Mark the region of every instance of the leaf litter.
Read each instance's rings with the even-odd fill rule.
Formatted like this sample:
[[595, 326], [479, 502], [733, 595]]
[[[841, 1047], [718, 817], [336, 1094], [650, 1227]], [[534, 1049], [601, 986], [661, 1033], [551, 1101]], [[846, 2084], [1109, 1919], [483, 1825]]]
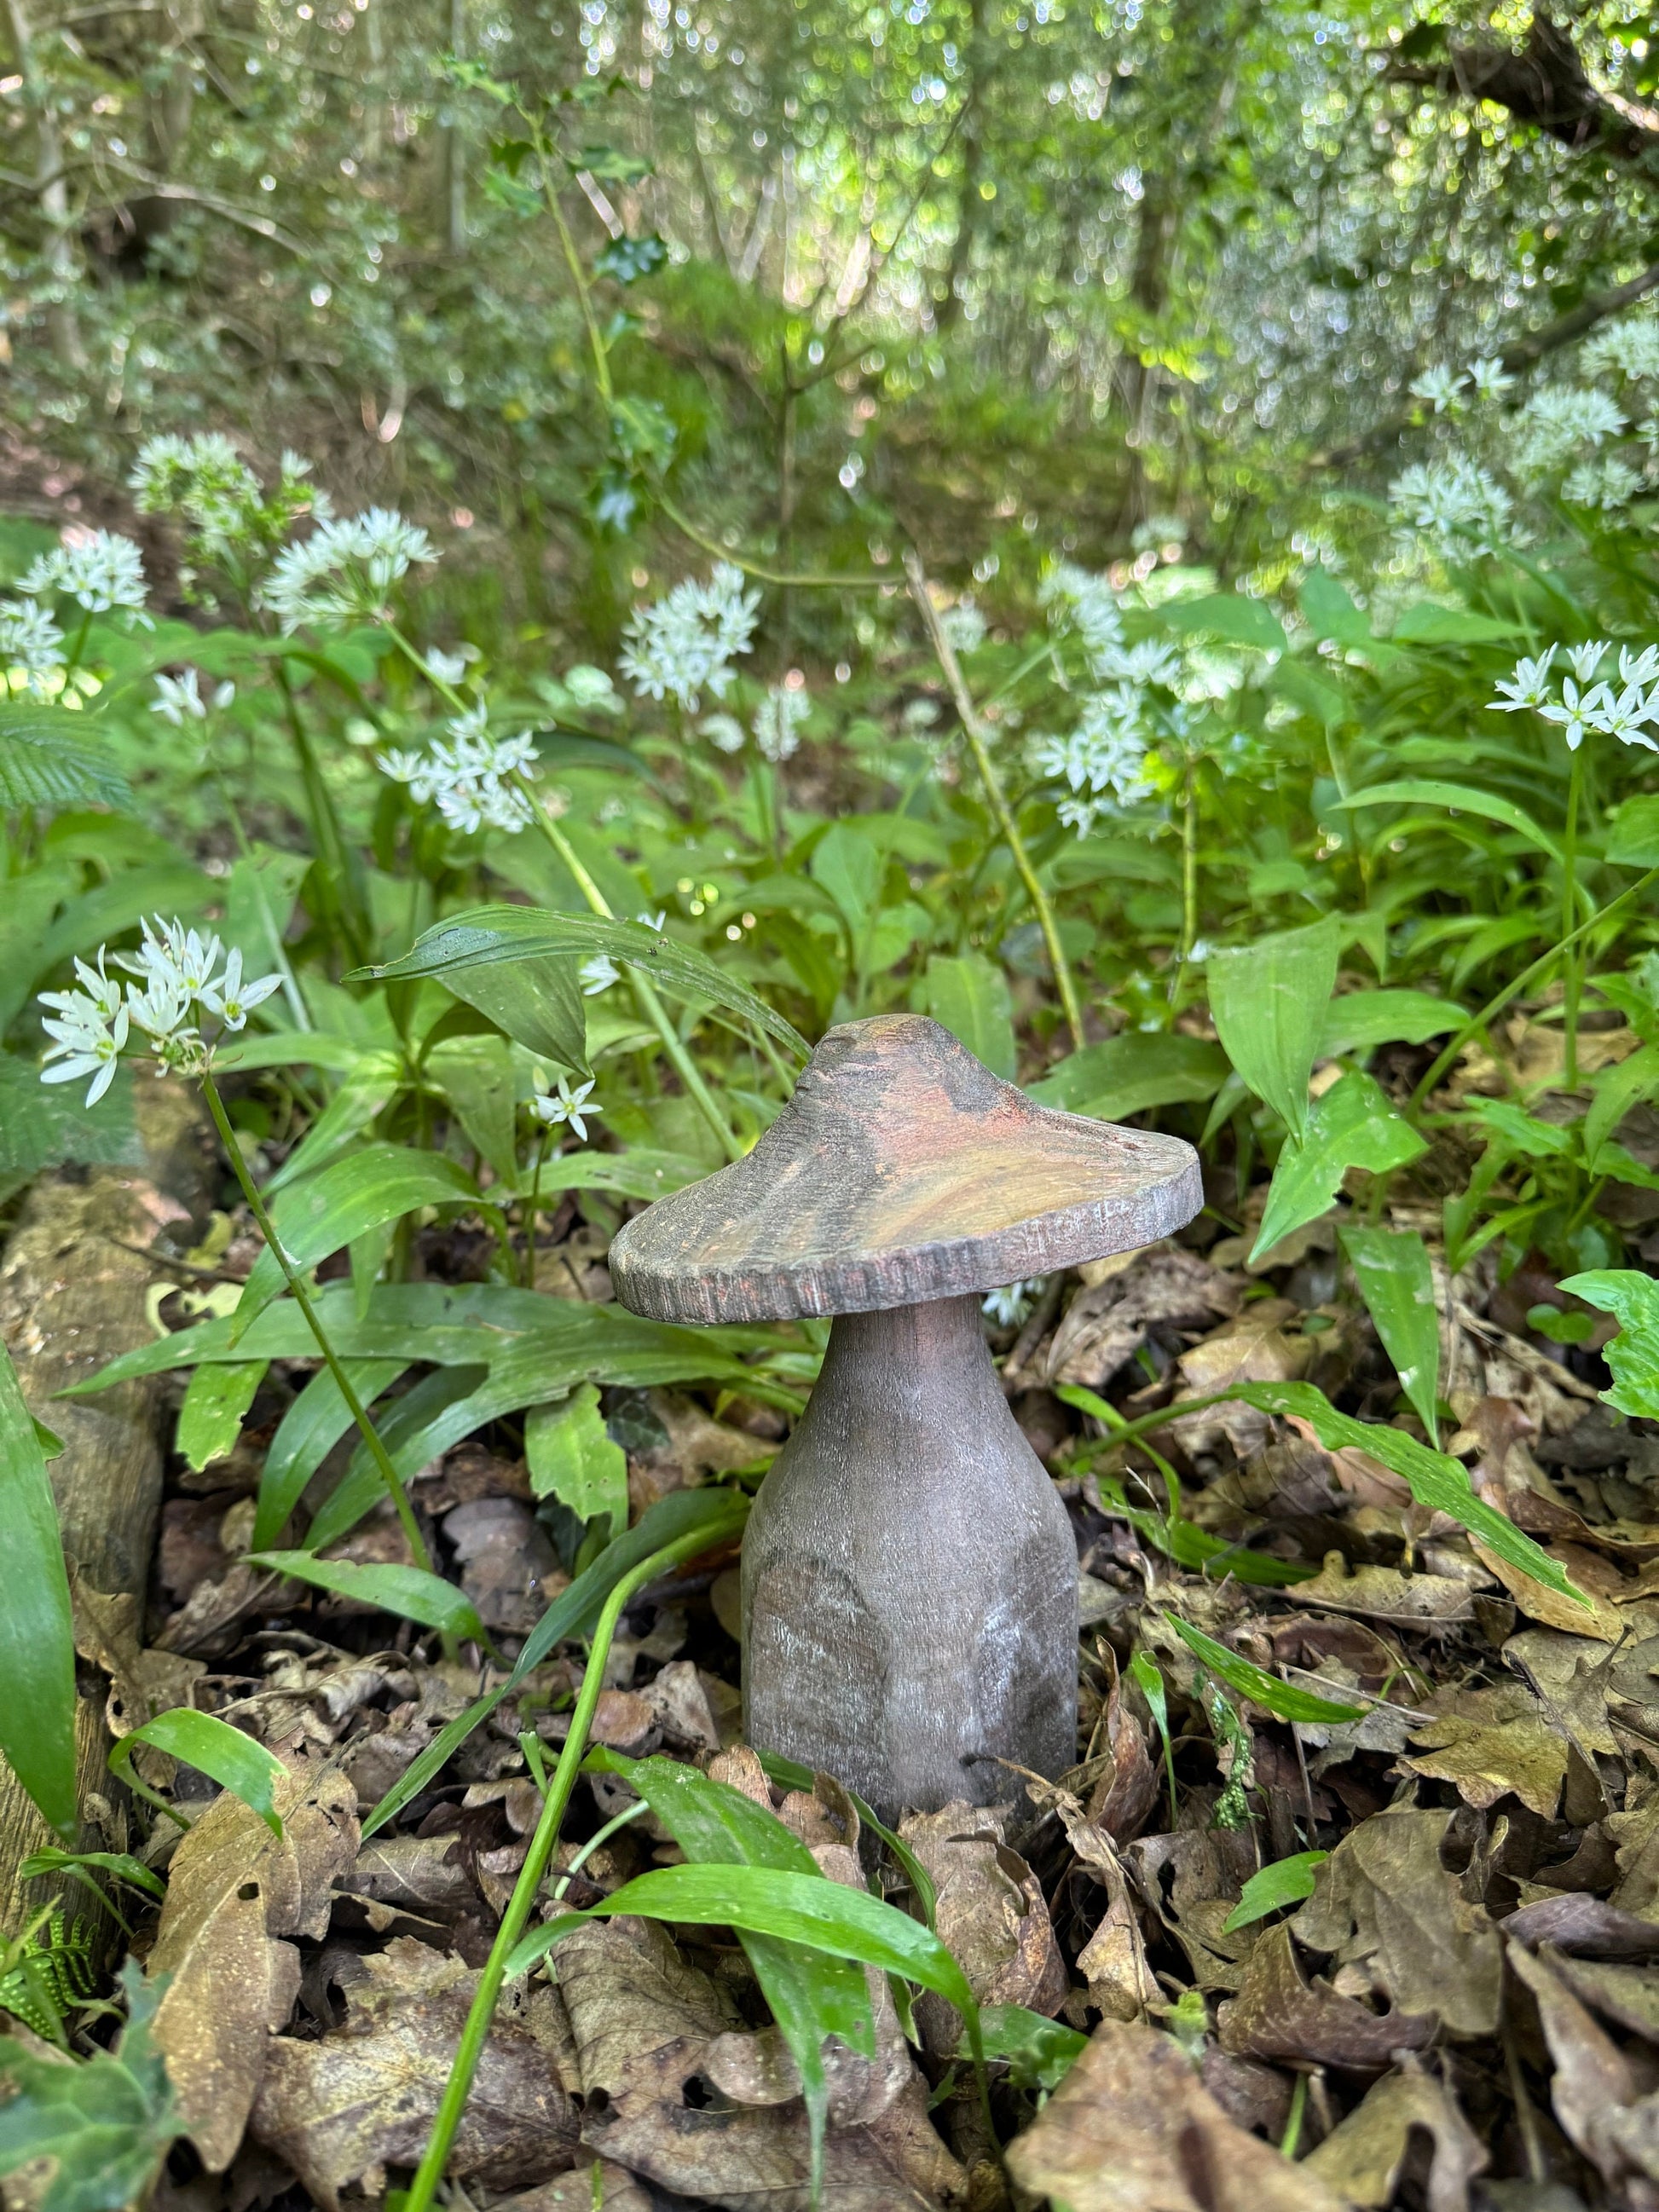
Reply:
[[[833, 1777], [775, 1782], [742, 1741], [729, 1541], [640, 1593], [608, 1651], [586, 1762], [537, 1911], [587, 1911], [642, 1875], [712, 1852], [650, 1778], [666, 1769], [769, 1815], [824, 1877], [929, 1922], [963, 1972], [991, 2040], [989, 2126], [957, 2004], [854, 1966], [865, 2024], [830, 2037], [811, 2093], [757, 1936], [624, 1914], [568, 1933], [543, 1967], [507, 1984], [448, 2163], [452, 2203], [481, 2212], [707, 2204], [804, 2212], [813, 2198], [812, 2094], [822, 2097], [822, 2203], [839, 2212], [1064, 2207], [1066, 2212], [1332, 2212], [1341, 2205], [1462, 2212], [1659, 2206], [1659, 1428], [1603, 1406], [1599, 1353], [1516, 1335], [1496, 1278], [1479, 1260], [1440, 1295], [1439, 1443], [1588, 1607], [1419, 1496], [1392, 1437], [1426, 1438], [1327, 1223], [1256, 1260], [1214, 1224], [1061, 1279], [1030, 1328], [993, 1328], [1013, 1407], [1072, 1510], [1085, 1602], [1076, 1765], [1055, 1783], [1005, 1768], [993, 1804], [907, 1814], [893, 1838], [868, 1826]], [[122, 1735], [167, 1705], [218, 1714], [276, 1755], [282, 1834], [178, 1759], [141, 1750], [134, 1771], [186, 1824], [106, 1801], [110, 1848], [134, 1850], [167, 1884], [160, 1912], [130, 1889], [125, 2027], [65, 2008], [86, 2068], [15, 2020], [0, 2042], [0, 2148], [14, 2212], [102, 2212], [155, 2182], [163, 2212], [349, 2211], [405, 2185], [423, 2150], [585, 1671], [591, 1612], [514, 1666], [544, 1609], [574, 1597], [594, 1545], [536, 1472], [568, 1443], [500, 1420], [439, 1453], [410, 1485], [428, 1541], [492, 1638], [463, 1642], [246, 1565], [261, 1453], [312, 1370], [276, 1362], [234, 1451], [204, 1474], [177, 1461], [148, 1610], [76, 1587], [77, 1641]], [[600, 1390], [580, 1406], [585, 1478], [635, 1526], [684, 1493], [755, 1485], [786, 1426], [772, 1409], [683, 1387]], [[1375, 1429], [1362, 1446], [1261, 1390], [1310, 1384]], [[283, 1538], [293, 1545], [351, 1461], [349, 1438], [322, 1462]], [[331, 1557], [398, 1560], [395, 1525], [372, 1514]], [[1159, 1422], [1164, 1409], [1240, 1384], [1253, 1394]], [[581, 1283], [602, 1295], [603, 1239], [588, 1240]]]

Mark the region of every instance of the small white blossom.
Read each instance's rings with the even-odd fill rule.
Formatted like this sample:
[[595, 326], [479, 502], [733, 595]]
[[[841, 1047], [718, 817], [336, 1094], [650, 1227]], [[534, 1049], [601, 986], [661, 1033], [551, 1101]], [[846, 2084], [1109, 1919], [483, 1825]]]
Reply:
[[282, 979], [278, 974], [242, 982], [242, 956], [240, 949], [233, 949], [228, 957], [222, 976], [216, 984], [205, 987], [199, 994], [200, 1003], [206, 1011], [219, 1017], [226, 1030], [235, 1031], [244, 1028], [249, 1012], [279, 988]]
[[623, 703], [608, 673], [604, 670], [589, 664], [577, 664], [567, 671], [562, 679], [564, 688], [576, 705], [586, 711], [619, 712]]
[[732, 659], [750, 650], [760, 601], [759, 591], [744, 591], [742, 573], [731, 563], [720, 562], [707, 582], [689, 578], [629, 619], [619, 661], [639, 695], [659, 700], [672, 696], [687, 711], [696, 711], [704, 690], [722, 698], [732, 680]]
[[1057, 810], [1061, 821], [1085, 836], [1098, 817], [1146, 794], [1151, 789], [1146, 774], [1147, 747], [1140, 694], [1127, 684], [1085, 699], [1078, 726], [1066, 737], [1039, 736], [1033, 739], [1029, 754], [1036, 772], [1065, 783], [1071, 796], [1061, 800]]
[[1413, 395], [1431, 404], [1437, 415], [1453, 408], [1465, 380], [1463, 374], [1442, 363], [1430, 368], [1411, 383], [1408, 388]]
[[779, 765], [792, 757], [799, 747], [800, 731], [810, 716], [811, 703], [805, 690], [773, 686], [755, 712], [754, 723], [756, 743], [764, 759]]
[[1501, 359], [1496, 356], [1485, 356], [1470, 362], [1467, 372], [1473, 392], [1479, 400], [1496, 399], [1513, 387], [1516, 380], [1504, 370]]
[[39, 556], [16, 587], [26, 594], [36, 598], [57, 590], [76, 600], [88, 613], [106, 612], [118, 607], [143, 611], [148, 596], [140, 548], [129, 538], [103, 531], [76, 531], [52, 551]]
[[1510, 538], [1513, 502], [1507, 490], [1487, 471], [1462, 456], [1410, 467], [1389, 487], [1389, 500], [1399, 521], [1431, 539], [1441, 552], [1455, 557], [1492, 551]]
[[577, 970], [584, 995], [599, 995], [610, 988], [619, 980], [620, 971], [608, 955], [599, 952], [581, 963]]
[[1650, 645], [1638, 654], [1633, 654], [1626, 647], [1620, 647], [1619, 657], [1619, 677], [1621, 684], [1650, 686], [1659, 678], [1659, 646]]
[[59, 1010], [60, 1019], [46, 1018], [42, 1025], [52, 1041], [45, 1055], [40, 1080], [50, 1085], [92, 1078], [84, 1103], [90, 1109], [105, 1095], [113, 1079], [118, 1060], [129, 1036], [129, 1016], [125, 1005], [117, 1006], [112, 1013], [95, 999], [76, 993], [40, 994], [43, 1002]]
[[1596, 719], [1605, 703], [1611, 703], [1611, 695], [1606, 685], [1597, 685], [1582, 695], [1573, 678], [1566, 678], [1563, 684], [1563, 696], [1560, 702], [1552, 702], [1539, 708], [1543, 718], [1561, 727], [1569, 750], [1577, 751], [1587, 729], [1599, 726]]
[[950, 645], [958, 654], [972, 653], [983, 643], [988, 627], [972, 597], [962, 599], [954, 607], [945, 611], [939, 617], [940, 629]]
[[1615, 696], [1608, 684], [1597, 685], [1593, 708], [1588, 700], [1582, 709], [1589, 726], [1627, 744], [1634, 744], [1659, 751], [1659, 744], [1643, 732], [1642, 725], [1649, 719], [1651, 702], [1638, 685], [1628, 685]]
[[532, 1075], [535, 1095], [529, 1103], [529, 1110], [537, 1120], [548, 1126], [568, 1125], [579, 1141], [586, 1141], [587, 1133], [585, 1117], [597, 1117], [605, 1109], [587, 1102], [595, 1085], [592, 1079], [572, 1090], [566, 1077], [558, 1077], [556, 1091], [550, 1092], [545, 1074], [538, 1067]]
[[434, 647], [428, 647], [423, 656], [428, 670], [441, 683], [453, 687], [459, 684], [465, 676], [468, 665], [466, 658], [459, 653], [451, 654]]
[[182, 728], [186, 720], [203, 722], [207, 719], [208, 707], [200, 694], [198, 671], [189, 667], [179, 679], [160, 672], [155, 678], [156, 696], [149, 708], [175, 728]]
[[1164, 641], [1145, 640], [1127, 647], [1115, 646], [1105, 648], [1097, 657], [1095, 673], [1103, 678], [1115, 679], [1137, 686], [1158, 684], [1171, 689], [1182, 672], [1182, 655], [1173, 646]]
[[664, 908], [653, 913], [642, 909], [635, 917], [638, 923], [659, 935], [665, 930], [667, 917], [667, 910]]
[[1045, 1276], [1019, 1281], [992, 1291], [982, 1298], [981, 1311], [999, 1328], [1009, 1328], [1022, 1325], [1028, 1317], [1047, 1282]]
[[700, 726], [702, 733], [721, 751], [730, 755], [740, 752], [748, 741], [747, 734], [740, 722], [732, 714], [722, 712], [706, 717]]
[[1593, 640], [1565, 648], [1565, 658], [1575, 677], [1582, 683], [1587, 683], [1595, 677], [1605, 655], [1611, 648], [1607, 641]]
[[293, 631], [309, 620], [374, 620], [385, 615], [389, 590], [416, 564], [429, 564], [440, 557], [425, 531], [390, 509], [371, 508], [353, 518], [322, 522], [303, 543], [284, 548], [261, 590], [261, 603], [277, 616], [286, 631]]
[[1498, 680], [1497, 690], [1503, 696], [1489, 702], [1489, 710], [1510, 712], [1541, 708], [1551, 696], [1547, 679], [1559, 646], [1552, 643], [1539, 657], [1519, 659], [1510, 678]]
[[63, 633], [51, 612], [31, 599], [0, 602], [0, 679], [16, 671], [27, 678], [30, 690], [38, 693], [45, 688], [44, 680], [63, 667], [65, 659]]

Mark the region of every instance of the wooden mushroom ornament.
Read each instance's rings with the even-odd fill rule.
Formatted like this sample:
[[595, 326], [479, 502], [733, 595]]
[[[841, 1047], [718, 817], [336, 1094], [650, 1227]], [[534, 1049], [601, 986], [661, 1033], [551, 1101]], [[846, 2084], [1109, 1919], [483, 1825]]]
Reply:
[[1189, 1219], [1202, 1204], [1199, 1159], [1184, 1141], [1042, 1108], [994, 1075], [934, 1020], [894, 1014], [832, 1027], [802, 1073], [792, 1099], [745, 1158], [662, 1200], [625, 1225], [609, 1255], [617, 1294], [633, 1310], [661, 1321], [708, 1324], [834, 1316], [828, 1351], [809, 1406], [763, 1483], [743, 1540], [744, 1724], [750, 1742], [832, 1774], [885, 1813], [1006, 1796], [1010, 1778], [988, 1753], [1054, 1777], [1075, 1760], [1078, 1558], [1065, 1504], [1009, 1411], [981, 1330], [981, 1297], [991, 1288], [1152, 1243]]

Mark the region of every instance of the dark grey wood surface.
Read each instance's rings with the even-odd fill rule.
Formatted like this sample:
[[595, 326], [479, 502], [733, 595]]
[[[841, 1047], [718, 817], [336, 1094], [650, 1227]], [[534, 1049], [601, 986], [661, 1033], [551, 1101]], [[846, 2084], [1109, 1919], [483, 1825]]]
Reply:
[[989, 1073], [945, 1028], [924, 1017], [895, 1013], [833, 1027], [822, 1040], [787, 1105], [747, 1158], [663, 1200], [624, 1225], [608, 1260], [619, 1299], [634, 1310], [662, 1321], [713, 1323], [867, 1311], [986, 1289], [1157, 1241], [1194, 1216], [1203, 1201], [1198, 1155], [1183, 1140], [1044, 1109]]

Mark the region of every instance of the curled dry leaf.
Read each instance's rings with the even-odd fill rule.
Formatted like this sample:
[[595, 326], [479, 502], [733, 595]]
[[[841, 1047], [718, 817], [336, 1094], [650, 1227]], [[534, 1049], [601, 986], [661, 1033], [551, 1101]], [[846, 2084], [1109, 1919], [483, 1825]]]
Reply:
[[1544, 1820], [1554, 1818], [1568, 1765], [1569, 1746], [1541, 1717], [1539, 1702], [1523, 1685], [1514, 1682], [1484, 1690], [1459, 1690], [1442, 1692], [1431, 1701], [1431, 1717], [1413, 1729], [1413, 1755], [1401, 1761], [1413, 1772], [1454, 1784], [1465, 1802], [1484, 1810], [1510, 1793]]
[[1138, 1353], [1153, 1328], [1183, 1333], [1204, 1330], [1237, 1313], [1243, 1285], [1195, 1254], [1165, 1243], [1134, 1254], [1126, 1265], [1079, 1292], [1053, 1338], [1042, 1371], [1047, 1379], [1100, 1390]]
[[[936, 1813], [907, 1816], [899, 1831], [934, 1882], [937, 1897], [937, 1932], [962, 1968], [981, 2004], [1014, 2004], [1048, 2014], [1059, 2010], [1067, 1988], [1065, 1966], [1056, 1944], [1041, 1886], [1024, 1861], [1005, 1844], [1006, 1810], [957, 1802]], [[931, 1993], [917, 2000], [916, 2018], [927, 2047], [939, 2053], [956, 2051], [963, 2026], [955, 2009]]]
[[[1650, 2094], [1653, 2070], [1639, 2067], [1596, 2021], [1589, 2008], [1566, 1987], [1550, 1962], [1511, 1945], [1509, 1963], [1534, 1999], [1553, 2066], [1549, 2093], [1555, 2115], [1569, 2140], [1594, 2166], [1609, 2189], [1623, 2197], [1627, 2183], [1659, 2181], [1659, 2098]], [[1650, 2190], [1638, 2199], [1644, 2207], [1656, 2201]]]
[[1436, 2016], [1455, 2034], [1490, 2035], [1498, 2025], [1502, 1954], [1496, 1932], [1483, 1910], [1464, 1900], [1458, 1881], [1442, 1863], [1441, 1848], [1450, 1817], [1446, 1812], [1395, 1807], [1359, 1822], [1319, 1869], [1315, 1893], [1291, 1923], [1298, 1941], [1313, 1949], [1333, 1954], [1339, 1967], [1358, 1967], [1401, 2014]]
[[1397, 2012], [1378, 2014], [1334, 1990], [1322, 1978], [1304, 1978], [1289, 1927], [1282, 1924], [1262, 1935], [1252, 1948], [1238, 1995], [1218, 2008], [1218, 2027], [1223, 2050], [1237, 2056], [1303, 2060], [1362, 2072], [1385, 2068], [1400, 2051], [1422, 2048], [1432, 2039], [1438, 2024], [1431, 2014], [1411, 2017]]
[[274, 1795], [284, 1832], [277, 1838], [242, 1800], [223, 1791], [198, 1819], [174, 1852], [157, 1938], [148, 1966], [152, 1978], [167, 1978], [153, 2030], [191, 2138], [209, 2172], [223, 2172], [235, 2154], [263, 2077], [270, 2034], [285, 2025], [301, 1983], [299, 1953], [285, 1936], [321, 1937], [327, 1931], [332, 1890], [352, 1865], [359, 1845], [355, 1793], [342, 1774], [290, 1764]]
[[1108, 1761], [1097, 1778], [1087, 1804], [1087, 1818], [1118, 1844], [1127, 1843], [1138, 1834], [1158, 1802], [1161, 1782], [1143, 1729], [1127, 1699], [1122, 1679], [1114, 1669], [1104, 1720]]
[[1377, 2209], [1393, 2203], [1413, 2150], [1414, 2130], [1431, 2145], [1424, 2196], [1429, 2212], [1468, 2212], [1469, 2182], [1486, 2169], [1490, 2156], [1445, 2087], [1412, 2061], [1374, 2083], [1362, 2101], [1307, 2157], [1303, 2167], [1328, 2184], [1338, 2197], [1356, 2206]]
[[1070, 2212], [1340, 2212], [1340, 2198], [1318, 2175], [1281, 2157], [1273, 2147], [1247, 2133], [1222, 2111], [1174, 2039], [1142, 2024], [1104, 2021], [1031, 2125], [1006, 2151], [1009, 2170], [1021, 2187], [1064, 2203]]
[[1467, 1583], [1451, 1577], [1429, 1573], [1407, 1575], [1396, 1568], [1363, 1565], [1350, 1569], [1340, 1550], [1328, 1552], [1319, 1577], [1295, 1586], [1297, 1605], [1375, 1618], [1408, 1626], [1461, 1621], [1473, 1618], [1474, 1598]]
[[[317, 2203], [337, 2212], [342, 2191], [357, 2184], [371, 2197], [385, 2194], [386, 2166], [417, 2164], [450, 2072], [477, 1978], [460, 1960], [407, 1938], [397, 1938], [384, 1951], [364, 1957], [355, 1975], [338, 1974], [348, 2000], [345, 2023], [317, 2042], [281, 2036], [274, 2040], [252, 2123], [255, 2136], [289, 2164]], [[564, 2033], [552, 1990], [510, 1995], [498, 2012], [478, 2066], [447, 2170], [453, 2178], [507, 2190], [544, 2179], [569, 2166], [577, 2146], [578, 2115], [557, 2063]]]

